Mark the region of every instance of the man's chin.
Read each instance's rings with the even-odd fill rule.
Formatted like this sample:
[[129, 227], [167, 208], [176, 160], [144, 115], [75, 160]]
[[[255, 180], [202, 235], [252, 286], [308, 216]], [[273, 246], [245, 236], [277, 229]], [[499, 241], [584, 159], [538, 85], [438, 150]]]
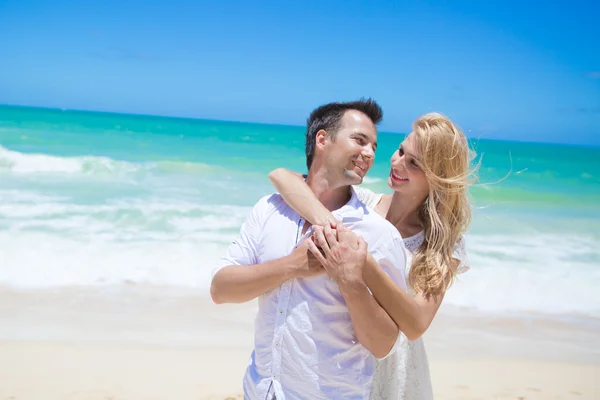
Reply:
[[347, 170], [345, 174], [346, 177], [349, 182], [350, 185], [358, 185], [362, 183], [364, 178], [364, 176], [354, 171], [351, 171]]

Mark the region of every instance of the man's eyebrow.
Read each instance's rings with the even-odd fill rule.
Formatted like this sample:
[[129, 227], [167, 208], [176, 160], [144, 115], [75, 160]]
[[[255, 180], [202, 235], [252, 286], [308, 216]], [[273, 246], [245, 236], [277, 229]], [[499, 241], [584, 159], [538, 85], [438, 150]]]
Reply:
[[[365, 134], [361, 132], [357, 131], [358, 132], [354, 132], [354, 135], [358, 136], [362, 138], [366, 141], [368, 142], [369, 141], [369, 137]], [[373, 147], [376, 148], [378, 144], [376, 140], [373, 144]]]

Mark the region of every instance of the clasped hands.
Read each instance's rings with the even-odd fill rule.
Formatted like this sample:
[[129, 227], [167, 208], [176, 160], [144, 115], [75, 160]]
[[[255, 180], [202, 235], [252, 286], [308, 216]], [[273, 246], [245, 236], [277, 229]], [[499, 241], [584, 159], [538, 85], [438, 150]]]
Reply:
[[333, 280], [339, 284], [358, 282], [362, 281], [362, 273], [367, 255], [367, 245], [363, 238], [358, 236], [341, 223], [332, 222], [323, 226], [315, 225], [313, 232], [295, 251], [306, 253], [307, 257], [301, 276], [312, 276], [327, 273]]

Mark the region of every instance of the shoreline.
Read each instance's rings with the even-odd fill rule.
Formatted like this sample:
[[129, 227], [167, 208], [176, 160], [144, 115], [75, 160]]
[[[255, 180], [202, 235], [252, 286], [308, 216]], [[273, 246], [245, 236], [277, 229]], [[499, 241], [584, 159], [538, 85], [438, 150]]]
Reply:
[[[124, 286], [118, 287], [65, 289], [48, 291], [17, 291], [0, 288], [0, 399], [68, 399], [73, 400], [94, 399], [211, 399], [240, 398], [242, 377], [252, 348], [253, 323], [256, 307], [255, 302], [238, 305], [213, 305], [201, 290]], [[424, 337], [430, 366], [436, 399], [507, 399], [600, 398], [600, 386], [596, 382], [600, 372], [600, 328], [594, 319], [577, 324], [538, 318], [528, 319], [488, 317], [469, 312], [442, 309]]]

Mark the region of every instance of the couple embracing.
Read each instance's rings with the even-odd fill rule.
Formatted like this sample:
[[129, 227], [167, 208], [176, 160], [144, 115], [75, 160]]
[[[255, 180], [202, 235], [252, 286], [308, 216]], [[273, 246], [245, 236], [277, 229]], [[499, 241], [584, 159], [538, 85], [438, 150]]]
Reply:
[[274, 170], [269, 177], [279, 193], [260, 198], [242, 226], [240, 233], [213, 274], [211, 295], [215, 303], [240, 303], [258, 298], [254, 346], [243, 381], [244, 397], [249, 400], [344, 399], [433, 399], [426, 353], [421, 336], [428, 328], [454, 278], [468, 268], [463, 235], [471, 218], [467, 199], [470, 153], [466, 137], [450, 120], [437, 113], [424, 114], [414, 122], [412, 131], [393, 154], [388, 183], [394, 194], [383, 195], [358, 187], [373, 164], [377, 145], [377, 126], [384, 115], [376, 101], [368, 100], [327, 104], [314, 109], [307, 121], [306, 150], [308, 174], [304, 176], [284, 169]]

